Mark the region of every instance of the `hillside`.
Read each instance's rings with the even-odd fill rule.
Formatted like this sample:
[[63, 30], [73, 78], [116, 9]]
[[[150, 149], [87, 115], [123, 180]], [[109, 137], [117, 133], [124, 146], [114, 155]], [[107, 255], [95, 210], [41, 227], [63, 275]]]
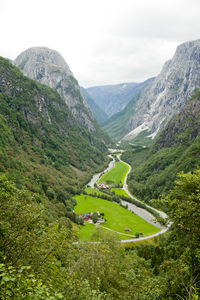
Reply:
[[1, 131], [0, 140], [0, 172], [8, 174], [16, 182], [19, 187], [25, 185], [31, 192], [36, 192], [47, 201], [52, 202], [47, 205], [54, 208], [51, 214], [61, 213], [55, 208], [58, 203], [63, 204], [61, 211], [66, 211], [66, 207], [72, 205], [71, 196], [77, 192], [89, 179], [92, 173], [101, 168], [106, 161], [105, 156], [107, 149], [103, 139], [97, 137], [78, 124], [63, 99], [59, 96], [57, 92], [50, 88], [26, 77], [15, 67], [4, 58], [0, 58], [0, 127]]
[[140, 94], [138, 94], [134, 96], [123, 110], [117, 113], [112, 116], [102, 124], [103, 129], [115, 140], [117, 141], [121, 139], [126, 133], [126, 129], [125, 127], [128, 121], [132, 116], [134, 113], [137, 101], [139, 100]]
[[[65, 101], [69, 109], [74, 117], [78, 122], [81, 125], [91, 132], [98, 135], [101, 131], [97, 123], [88, 107], [86, 102], [82, 96], [80, 87], [78, 83], [66, 62], [62, 56], [56, 51], [45, 47], [33, 47], [26, 50], [19, 55], [13, 62], [23, 73], [26, 76], [39, 82], [47, 85], [52, 88], [56, 90], [59, 94]], [[105, 138], [106, 134], [102, 134], [103, 138]]]
[[151, 78], [141, 83], [123, 83], [115, 85], [111, 85], [99, 86], [91, 87], [86, 89], [98, 106], [110, 117], [124, 109], [125, 107], [128, 103], [136, 94], [140, 92], [143, 87], [154, 80], [154, 78]]
[[100, 125], [108, 118], [107, 114], [98, 106], [89, 94], [86, 89], [82, 88], [81, 89], [81, 90], [83, 97], [85, 100], [89, 108], [93, 114], [95, 118]]
[[[140, 96], [136, 105], [133, 101], [133, 108], [129, 106], [132, 114], [128, 116], [123, 124], [123, 132], [124, 136], [123, 139], [128, 140], [134, 139], [138, 134], [146, 132], [150, 136], [153, 138], [163, 129], [171, 118], [179, 112], [181, 108], [194, 94], [197, 89], [200, 88], [200, 40], [187, 42], [178, 46], [173, 58], [165, 63], [159, 75], [155, 79], [155, 80], [148, 85], [140, 92]], [[106, 128], [111, 136], [122, 137], [120, 125], [121, 119], [121, 115], [117, 115], [113, 125], [113, 119], [111, 119], [111, 124], [106, 124]], [[125, 116], [127, 108], [125, 108], [124, 114]]]
[[161, 194], [169, 191], [173, 186], [177, 173], [182, 171], [189, 172], [196, 168], [200, 165], [200, 94], [198, 91], [195, 95], [167, 125], [163, 131], [159, 135], [152, 148], [140, 149], [129, 151], [123, 154], [122, 158], [132, 164], [133, 170], [128, 181], [130, 189], [134, 195], [148, 202], [153, 198], [158, 198]]

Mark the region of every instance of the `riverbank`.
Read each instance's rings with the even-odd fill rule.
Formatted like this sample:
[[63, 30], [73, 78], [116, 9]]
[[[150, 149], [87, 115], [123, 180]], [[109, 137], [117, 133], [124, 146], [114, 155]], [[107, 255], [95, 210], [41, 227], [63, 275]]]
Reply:
[[[153, 215], [143, 208], [141, 208], [131, 203], [124, 200], [122, 200], [122, 205], [126, 206], [128, 210], [129, 210], [150, 224], [160, 229], [160, 231], [151, 235], [146, 236], [144, 237], [134, 238], [127, 240], [121, 240], [122, 243], [135, 242], [144, 240], [152, 238], [164, 233], [168, 230], [168, 227], [165, 227], [156, 221]], [[137, 199], [130, 193], [128, 189], [127, 180], [128, 176], [131, 171], [131, 166], [127, 163], [121, 160], [120, 155], [117, 156], [118, 160], [122, 162], [128, 166], [128, 170], [124, 178], [123, 183], [123, 188], [122, 188], [130, 198], [142, 203], [144, 203]], [[106, 173], [107, 172], [108, 172], [114, 167], [115, 163], [115, 158], [111, 155], [108, 156], [113, 158], [109, 165], [103, 173], [95, 174], [87, 186], [94, 188], [95, 183], [100, 179], [101, 175]], [[163, 218], [167, 218], [167, 215], [163, 212], [156, 209], [145, 204], [145, 205], [153, 210]], [[110, 152], [113, 153], [113, 151]]]

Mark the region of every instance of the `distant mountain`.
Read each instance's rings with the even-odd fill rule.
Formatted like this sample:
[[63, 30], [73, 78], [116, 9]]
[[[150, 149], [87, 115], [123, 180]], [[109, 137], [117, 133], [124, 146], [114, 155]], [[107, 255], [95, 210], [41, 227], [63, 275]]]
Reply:
[[91, 87], [86, 89], [88, 93], [89, 93], [97, 105], [110, 117], [118, 112], [120, 112], [137, 93], [140, 92], [142, 88], [148, 84], [148, 83], [153, 81], [153, 77], [141, 83], [123, 83], [115, 85], [110, 85]]
[[[124, 137], [124, 136], [127, 132], [126, 125], [134, 113], [135, 108], [137, 103], [138, 100], [139, 102], [140, 94], [141, 93], [139, 93], [132, 98], [123, 110], [115, 114], [105, 121], [102, 125], [103, 129], [115, 140], [117, 141]], [[148, 83], [151, 84], [151, 83], [152, 82]]]
[[80, 87], [78, 83], [66, 62], [62, 56], [56, 51], [45, 47], [33, 47], [26, 50], [19, 55], [13, 62], [23, 73], [25, 75], [32, 79], [39, 81], [39, 82], [47, 85], [56, 90], [65, 101], [72, 113], [74, 117], [79, 123], [90, 131], [95, 133], [97, 125], [83, 98], [81, 94]]
[[153, 137], [161, 130], [174, 115], [178, 113], [181, 108], [191, 97], [200, 86], [200, 40], [189, 42], [187, 42], [177, 47], [176, 53], [172, 59], [166, 62], [161, 72], [151, 84], [144, 88], [139, 99], [134, 107], [134, 112], [125, 125], [126, 136], [123, 139], [130, 140], [137, 136], [140, 132], [147, 131]]
[[81, 87], [81, 91], [84, 98], [89, 108], [100, 125], [108, 118], [107, 114], [98, 106], [87, 91], [86, 89], [82, 88]]
[[129, 188], [134, 194], [136, 196], [148, 202], [151, 198], [158, 198], [162, 193], [167, 192], [173, 187], [174, 181], [177, 173], [182, 171], [187, 172], [192, 171], [200, 166], [200, 90], [181, 108], [179, 113], [171, 119], [156, 139], [154, 145], [148, 150], [147, 148], [138, 150], [129, 151], [123, 154], [123, 159], [132, 164], [134, 170], [129, 177]]

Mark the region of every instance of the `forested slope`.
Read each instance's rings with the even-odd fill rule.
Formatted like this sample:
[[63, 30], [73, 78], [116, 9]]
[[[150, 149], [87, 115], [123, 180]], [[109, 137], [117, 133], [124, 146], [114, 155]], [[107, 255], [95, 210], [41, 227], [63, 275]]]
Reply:
[[59, 96], [57, 92], [50, 88], [26, 77], [15, 67], [6, 60], [2, 58], [0, 60], [0, 128], [1, 132], [0, 137], [0, 171], [6, 174], [15, 181], [19, 187], [24, 185], [33, 192], [37, 192], [40, 196], [51, 201], [51, 205], [55, 206], [62, 202], [64, 211], [71, 201], [71, 196], [80, 190], [81, 186], [88, 180], [92, 173], [99, 169], [105, 162], [105, 154], [107, 150], [105, 143], [101, 138], [97, 137], [79, 125], [72, 115], [63, 99]]
[[173, 118], [159, 136], [151, 149], [141, 149], [133, 151], [128, 151], [122, 155], [123, 159], [131, 163], [133, 168], [133, 169], [128, 181], [130, 189], [134, 195], [148, 202], [153, 198], [159, 197], [163, 192], [167, 192], [173, 185], [177, 173], [181, 171], [191, 171], [200, 165], [200, 104], [200, 94], [198, 91], [193, 98], [185, 105], [178, 115]]

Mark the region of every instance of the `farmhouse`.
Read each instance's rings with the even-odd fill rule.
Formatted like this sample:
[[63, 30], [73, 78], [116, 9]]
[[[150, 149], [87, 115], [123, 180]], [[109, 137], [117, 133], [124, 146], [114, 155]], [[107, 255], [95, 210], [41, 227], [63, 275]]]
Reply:
[[109, 187], [104, 183], [106, 182], [101, 182], [99, 185], [100, 188], [107, 189]]

